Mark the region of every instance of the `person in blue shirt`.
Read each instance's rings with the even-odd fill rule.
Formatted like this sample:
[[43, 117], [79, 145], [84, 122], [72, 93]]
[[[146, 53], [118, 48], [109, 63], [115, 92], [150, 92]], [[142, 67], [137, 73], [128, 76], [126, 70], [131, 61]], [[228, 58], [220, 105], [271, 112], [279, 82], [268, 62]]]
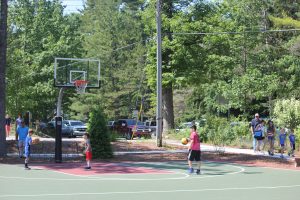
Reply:
[[21, 115], [22, 114], [18, 114], [18, 116], [16, 120], [15, 121], [15, 132], [16, 130], [15, 138], [16, 142], [18, 139], [18, 132], [17, 131], [20, 126], [21, 128], [22, 120], [23, 122]]
[[259, 114], [257, 113], [256, 112], [255, 117], [256, 118], [252, 119], [250, 129], [251, 127], [251, 131], [253, 139], [253, 149], [255, 153], [256, 151], [256, 146], [257, 146], [256, 142], [255, 133], [256, 128], [259, 127], [260, 123], [261, 125], [261, 119], [259, 118]]
[[295, 145], [296, 138], [294, 133], [294, 129], [291, 129], [291, 131], [289, 135], [290, 146], [291, 150], [289, 151], [288, 155], [294, 157]]
[[18, 127], [17, 131], [18, 139], [17, 137], [18, 142], [19, 156], [21, 159], [23, 156], [23, 150], [26, 138], [28, 134], [29, 129], [26, 125], [25, 127], [25, 123], [23, 120], [20, 127]]
[[280, 150], [281, 156], [279, 157], [283, 158], [284, 148], [285, 150], [285, 144], [286, 136], [287, 136], [286, 132], [284, 128], [282, 128], [281, 127], [279, 136]]
[[33, 130], [30, 129], [27, 136], [25, 140], [25, 168], [26, 170], [30, 170], [31, 168], [28, 167], [28, 163], [30, 158], [30, 147], [32, 143], [32, 137], [31, 137], [33, 133]]

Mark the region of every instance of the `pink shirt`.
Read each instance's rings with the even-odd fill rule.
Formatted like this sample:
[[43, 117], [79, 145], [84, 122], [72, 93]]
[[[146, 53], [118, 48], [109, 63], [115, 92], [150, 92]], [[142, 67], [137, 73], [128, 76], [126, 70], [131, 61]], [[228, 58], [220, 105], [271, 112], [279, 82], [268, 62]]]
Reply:
[[200, 150], [200, 143], [199, 134], [198, 136], [197, 132], [192, 132], [190, 136], [190, 140], [194, 141], [193, 142], [193, 144], [191, 144], [191, 150]]

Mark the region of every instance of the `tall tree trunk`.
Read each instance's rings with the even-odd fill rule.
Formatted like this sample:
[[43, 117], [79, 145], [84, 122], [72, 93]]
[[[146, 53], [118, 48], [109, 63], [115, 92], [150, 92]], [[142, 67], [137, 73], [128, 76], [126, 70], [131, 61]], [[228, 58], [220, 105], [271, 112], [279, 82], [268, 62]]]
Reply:
[[[173, 129], [174, 127], [174, 118], [173, 97], [173, 86], [171, 81], [167, 85], [163, 85], [162, 92], [162, 104], [163, 110], [162, 108], [163, 124], [163, 132], [166, 133], [169, 129]], [[171, 48], [166, 48], [164, 54], [162, 55], [163, 59], [163, 66], [164, 64], [163, 72], [171, 72], [172, 67], [166, 67], [171, 65], [171, 56], [173, 52]], [[174, 10], [173, 4], [172, 0], [168, 0], [164, 2], [163, 11], [169, 19], [172, 19]], [[169, 23], [168, 25], [165, 29], [167, 33], [167, 37], [169, 41], [173, 41], [172, 31]]]
[[169, 129], [173, 129], [174, 127], [174, 117], [173, 98], [173, 90], [171, 82], [168, 86], [163, 87], [162, 92], [162, 103], [163, 111], [162, 109], [163, 121], [163, 131], [164, 133], [168, 131]]
[[6, 61], [7, 41], [7, 0], [1, 0], [0, 21], [0, 157], [2, 157], [6, 156], [6, 136], [4, 124], [5, 124], [5, 87], [6, 89], [5, 80], [5, 75]]

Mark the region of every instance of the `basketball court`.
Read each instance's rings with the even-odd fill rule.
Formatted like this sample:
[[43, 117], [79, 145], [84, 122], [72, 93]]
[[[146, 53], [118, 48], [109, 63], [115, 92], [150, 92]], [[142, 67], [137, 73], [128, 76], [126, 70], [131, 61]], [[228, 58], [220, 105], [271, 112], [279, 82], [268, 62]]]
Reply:
[[210, 162], [203, 162], [202, 175], [190, 174], [187, 173], [187, 164], [183, 161], [172, 162], [105, 162], [93, 163], [93, 169], [89, 171], [84, 171], [82, 163], [40, 164], [31, 165], [32, 170], [24, 170], [23, 165], [12, 165], [0, 164], [0, 199], [6, 199], [10, 200], [21, 199], [25, 200], [30, 199], [41, 199], [45, 200], [50, 199], [64, 200], [69, 199], [75, 200], [84, 199], [98, 200], [99, 199], [110, 199], [114, 200], [127, 199], [137, 200], [140, 199], [158, 199], [171, 200], [195, 198], [209, 200], [227, 200], [238, 199], [242, 200], [279, 199], [293, 199], [300, 195], [300, 170], [289, 170], [270, 168], [252, 167], [226, 163]]

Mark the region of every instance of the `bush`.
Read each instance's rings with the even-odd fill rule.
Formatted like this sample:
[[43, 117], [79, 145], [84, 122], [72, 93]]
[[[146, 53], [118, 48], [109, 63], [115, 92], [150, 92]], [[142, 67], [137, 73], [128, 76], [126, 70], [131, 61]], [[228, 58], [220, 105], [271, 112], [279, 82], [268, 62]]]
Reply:
[[110, 142], [111, 141], [109, 132], [106, 125], [106, 119], [103, 112], [101, 108], [97, 107], [99, 108], [95, 108], [90, 112], [88, 126], [88, 132], [90, 133], [91, 137], [91, 144], [93, 151], [93, 156], [96, 158], [105, 158], [103, 159], [111, 158], [113, 157], [112, 148]]
[[207, 141], [215, 146], [221, 146], [230, 145], [235, 141], [241, 141], [241, 139], [249, 136], [249, 127], [248, 122], [238, 121], [236, 125], [232, 126], [231, 126], [229, 121], [225, 118], [211, 116], [207, 118], [207, 123], [200, 133], [205, 140], [203, 141]]
[[275, 103], [274, 110], [274, 115], [276, 124], [281, 127], [286, 127], [292, 129], [294, 129], [300, 125], [300, 101], [293, 98], [292, 99], [286, 100], [279, 100]]
[[119, 134], [115, 131], [109, 131], [110, 137], [110, 141], [113, 142], [117, 141], [117, 139], [119, 136]]

